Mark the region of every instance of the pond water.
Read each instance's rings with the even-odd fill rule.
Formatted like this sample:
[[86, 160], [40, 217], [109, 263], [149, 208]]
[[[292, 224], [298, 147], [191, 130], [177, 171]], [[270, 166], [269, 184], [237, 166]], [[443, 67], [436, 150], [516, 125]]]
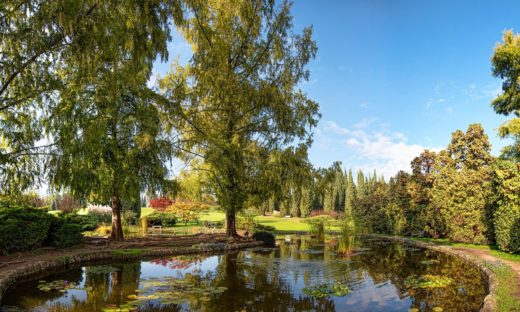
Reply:
[[486, 292], [485, 279], [478, 269], [459, 258], [398, 243], [376, 239], [328, 236], [320, 239], [307, 236], [287, 236], [276, 239], [276, 248], [258, 248], [211, 256], [204, 255], [162, 258], [128, 263], [115, 263], [80, 267], [39, 280], [22, 284], [8, 293], [0, 306], [1, 311], [227, 311], [478, 311]]

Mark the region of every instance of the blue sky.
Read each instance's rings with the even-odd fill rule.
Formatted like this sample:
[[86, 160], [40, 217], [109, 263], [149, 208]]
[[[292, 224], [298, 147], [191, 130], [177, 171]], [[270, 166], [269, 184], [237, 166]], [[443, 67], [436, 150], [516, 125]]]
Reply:
[[[410, 160], [425, 148], [440, 149], [449, 143], [451, 133], [457, 129], [465, 130], [470, 123], [481, 123], [490, 137], [494, 155], [498, 155], [501, 148], [507, 142], [497, 138], [496, 129], [506, 118], [495, 114], [490, 105], [491, 98], [499, 91], [501, 81], [492, 77], [490, 60], [495, 44], [500, 41], [502, 32], [511, 28], [520, 32], [520, 1], [377, 0], [335, 1], [296, 0], [293, 11], [296, 32], [306, 25], [312, 25], [319, 50], [316, 59], [310, 64], [311, 80], [301, 86], [310, 97], [320, 103], [322, 118], [314, 134], [314, 143], [310, 151], [310, 160], [316, 166], [330, 166], [334, 160], [342, 160], [344, 167], [371, 171], [375, 168], [388, 177], [400, 169], [409, 170]], [[182, 63], [189, 57], [189, 48], [176, 36], [171, 44], [170, 59], [180, 58]], [[160, 76], [168, 70], [169, 64], [156, 62], [154, 72]]]

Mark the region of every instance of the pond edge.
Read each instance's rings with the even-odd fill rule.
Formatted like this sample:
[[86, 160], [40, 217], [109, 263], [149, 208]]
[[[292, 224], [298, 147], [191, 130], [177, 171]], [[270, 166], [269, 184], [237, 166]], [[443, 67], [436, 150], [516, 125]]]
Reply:
[[487, 284], [487, 294], [479, 311], [482, 312], [489, 312], [496, 311], [497, 304], [496, 297], [497, 299], [498, 282], [496, 274], [487, 267], [485, 265], [482, 261], [467, 254], [462, 251], [455, 250], [448, 246], [437, 245], [432, 243], [418, 241], [403, 237], [372, 234], [367, 234], [367, 236], [399, 242], [405, 244], [412, 245], [447, 254], [459, 257], [469, 262], [474, 265], [484, 274]]
[[212, 254], [261, 246], [265, 243], [258, 241], [249, 241], [231, 244], [215, 244], [209, 243], [202, 246], [194, 247], [179, 247], [159, 249], [105, 249], [101, 251], [89, 251], [60, 256], [53, 260], [39, 261], [25, 264], [9, 272], [4, 276], [0, 276], [0, 303], [7, 292], [13, 287], [22, 282], [50, 275], [61, 271], [65, 271], [75, 266], [95, 261], [112, 260], [116, 261], [135, 260], [152, 257], [185, 255], [194, 254]]

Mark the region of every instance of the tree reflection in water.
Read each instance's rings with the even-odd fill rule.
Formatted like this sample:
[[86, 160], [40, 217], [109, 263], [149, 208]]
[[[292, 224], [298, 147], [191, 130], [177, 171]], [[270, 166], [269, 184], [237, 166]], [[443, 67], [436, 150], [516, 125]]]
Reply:
[[[27, 283], [18, 287], [8, 295], [0, 310], [4, 311], [13, 306], [31, 310], [60, 311], [100, 311], [112, 307], [133, 307], [140, 311], [289, 311], [408, 311], [411, 307], [428, 312], [439, 306], [445, 311], [477, 311], [485, 295], [485, 282], [479, 270], [463, 260], [442, 254], [382, 240], [351, 237], [317, 236], [285, 237], [277, 241], [277, 248], [260, 248], [214, 256], [177, 257], [122, 264], [111, 264], [108, 268], [96, 267], [79, 268], [47, 278], [47, 281], [62, 279], [78, 284], [80, 289], [71, 289], [65, 294], [57, 292], [44, 292], [37, 289], [38, 281]], [[303, 288], [315, 285], [336, 283], [346, 284], [351, 291], [346, 297], [327, 297], [319, 299], [303, 294]], [[410, 289], [406, 287], [405, 278], [424, 274], [450, 277], [454, 283], [442, 288], [422, 288]]]

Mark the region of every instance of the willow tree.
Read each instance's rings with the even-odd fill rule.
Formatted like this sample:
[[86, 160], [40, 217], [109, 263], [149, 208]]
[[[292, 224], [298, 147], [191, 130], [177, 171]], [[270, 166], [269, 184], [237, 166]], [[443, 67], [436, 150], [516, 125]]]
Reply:
[[170, 144], [161, 120], [161, 106], [156, 93], [147, 86], [151, 73], [153, 61], [158, 57], [167, 58], [167, 42], [170, 37], [169, 21], [175, 8], [170, 1], [141, 1], [135, 0], [117, 4], [110, 2], [97, 2], [93, 9], [94, 20], [84, 26], [84, 31], [91, 30], [94, 34], [76, 52], [81, 58], [72, 53], [64, 55], [63, 61], [59, 63], [56, 70], [62, 84], [67, 87], [60, 91], [45, 117], [46, 128], [56, 147], [50, 161], [50, 176], [52, 186], [68, 188], [77, 196], [100, 202], [112, 203], [112, 240], [122, 240], [121, 211], [123, 201], [137, 201], [141, 190], [147, 187], [160, 187], [166, 173], [165, 162], [171, 155]]
[[93, 22], [93, 15], [98, 1], [85, 1], [5, 0], [0, 3], [0, 188], [4, 192], [22, 191], [36, 181], [40, 174], [42, 156], [48, 154], [48, 144], [42, 143], [43, 135], [42, 126], [40, 117], [48, 102], [63, 86], [56, 72], [56, 63], [61, 61], [64, 54], [75, 52], [89, 34], [83, 32], [85, 25]]
[[235, 214], [242, 209], [255, 183], [261, 183], [256, 178], [263, 158], [271, 151], [278, 150], [295, 143], [310, 144], [310, 128], [317, 124], [318, 106], [297, 87], [310, 76], [305, 66], [314, 58], [317, 48], [311, 37], [312, 28], [304, 28], [302, 34], [292, 33], [293, 25], [289, 3], [285, 1], [278, 6], [271, 0], [248, 1], [244, 0], [222, 1], [204, 1], [193, 0], [186, 3], [188, 20], [178, 29], [193, 49], [192, 60], [185, 66], [176, 65], [170, 74], [161, 81], [160, 86], [173, 102], [182, 99], [180, 119], [176, 110], [172, 115], [172, 120], [179, 133], [178, 147], [183, 150], [184, 159], [202, 158], [207, 166], [204, 170], [209, 170], [219, 204], [226, 210], [227, 236], [238, 237], [235, 226]]

